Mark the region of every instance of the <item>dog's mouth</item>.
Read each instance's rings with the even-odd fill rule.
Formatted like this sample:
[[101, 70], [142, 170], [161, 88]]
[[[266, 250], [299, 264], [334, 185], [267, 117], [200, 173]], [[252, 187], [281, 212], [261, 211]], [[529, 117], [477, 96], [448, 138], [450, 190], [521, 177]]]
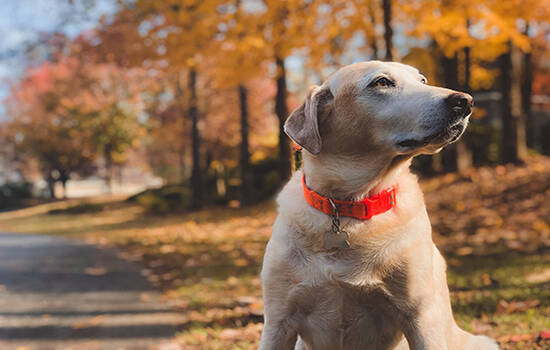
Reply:
[[397, 144], [401, 149], [405, 149], [409, 150], [418, 149], [430, 145], [437, 145], [438, 147], [442, 147], [458, 140], [466, 128], [467, 123], [466, 118], [457, 123], [446, 127], [442, 130], [438, 132], [425, 137], [418, 139], [414, 138], [401, 140]]

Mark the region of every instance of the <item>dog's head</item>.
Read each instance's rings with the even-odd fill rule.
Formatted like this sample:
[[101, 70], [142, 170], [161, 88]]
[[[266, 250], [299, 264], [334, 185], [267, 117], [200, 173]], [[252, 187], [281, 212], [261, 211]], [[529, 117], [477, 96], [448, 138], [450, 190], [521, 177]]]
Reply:
[[311, 154], [362, 155], [368, 152], [378, 151], [390, 156], [408, 155], [412, 156], [422, 153], [435, 153], [448, 144], [457, 140], [465, 130], [472, 111], [473, 101], [471, 95], [447, 89], [428, 85], [426, 79], [413, 67], [398, 63], [390, 62], [371, 61], [350, 65], [342, 68], [330, 76], [322, 86], [315, 86], [311, 88], [304, 104], [292, 113], [285, 123], [285, 132], [298, 144]]

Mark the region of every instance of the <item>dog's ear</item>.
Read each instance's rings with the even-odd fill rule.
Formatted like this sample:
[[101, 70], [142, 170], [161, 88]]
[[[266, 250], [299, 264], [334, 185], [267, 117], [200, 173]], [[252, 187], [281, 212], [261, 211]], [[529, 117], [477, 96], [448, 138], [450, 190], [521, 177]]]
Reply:
[[307, 97], [305, 103], [295, 110], [291, 114], [287, 119], [284, 126], [284, 131], [292, 140], [312, 154], [318, 154], [321, 150], [322, 142], [319, 130], [319, 116], [320, 112], [329, 101], [333, 99], [333, 95], [328, 87], [313, 86], [310, 89]]

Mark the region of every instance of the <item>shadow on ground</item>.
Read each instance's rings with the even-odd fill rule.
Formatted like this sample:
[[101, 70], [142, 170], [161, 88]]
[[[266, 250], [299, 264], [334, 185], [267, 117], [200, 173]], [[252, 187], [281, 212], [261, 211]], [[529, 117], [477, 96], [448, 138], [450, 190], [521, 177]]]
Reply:
[[181, 314], [172, 311], [169, 305], [161, 299], [158, 293], [145, 277], [140, 264], [120, 258], [117, 250], [107, 248], [101, 249], [89, 244], [48, 236], [0, 234], [0, 349], [9, 349], [23, 347], [27, 349], [64, 349], [68, 347], [86, 349], [149, 349], [161, 343], [170, 341], [183, 321]]

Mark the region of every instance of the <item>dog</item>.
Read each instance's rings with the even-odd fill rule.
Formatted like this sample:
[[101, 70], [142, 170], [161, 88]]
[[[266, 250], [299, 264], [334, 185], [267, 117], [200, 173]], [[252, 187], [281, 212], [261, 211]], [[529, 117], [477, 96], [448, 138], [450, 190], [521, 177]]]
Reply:
[[418, 154], [433, 154], [460, 137], [466, 127], [473, 108], [472, 96], [464, 93], [428, 85], [426, 79], [414, 67], [394, 62], [368, 61], [345, 66], [334, 73], [322, 85], [311, 88], [304, 103], [289, 116], [284, 125], [286, 134], [303, 149], [303, 170], [297, 170], [278, 196], [278, 214], [265, 254], [261, 275], [262, 279], [265, 321], [259, 348], [263, 350], [306, 349], [310, 350], [397, 349], [471, 350], [498, 349], [497, 343], [487, 337], [474, 335], [460, 329], [454, 321], [446, 278], [446, 263], [431, 239], [431, 227], [417, 179], [409, 170], [411, 159]]

